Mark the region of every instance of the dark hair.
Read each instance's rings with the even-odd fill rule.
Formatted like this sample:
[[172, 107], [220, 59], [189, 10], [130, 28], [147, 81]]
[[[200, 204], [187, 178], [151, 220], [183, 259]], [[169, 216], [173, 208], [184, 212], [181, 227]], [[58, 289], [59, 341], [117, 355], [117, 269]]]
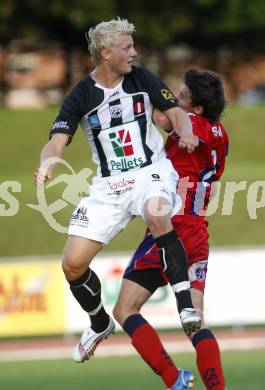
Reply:
[[184, 79], [185, 84], [189, 89], [191, 94], [192, 106], [202, 106], [204, 110], [203, 111], [202, 116], [207, 118], [211, 124], [219, 119], [226, 105], [224, 91], [222, 82], [217, 74], [211, 71], [205, 70], [194, 69], [190, 69], [185, 72]]

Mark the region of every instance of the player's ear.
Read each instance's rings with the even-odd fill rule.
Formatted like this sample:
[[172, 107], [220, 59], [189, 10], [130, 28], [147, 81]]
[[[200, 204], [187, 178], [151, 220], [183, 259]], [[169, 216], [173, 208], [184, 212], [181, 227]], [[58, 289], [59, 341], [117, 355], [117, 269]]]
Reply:
[[198, 106], [194, 106], [193, 108], [193, 112], [197, 115], [202, 115], [204, 111], [204, 110], [203, 106], [199, 105]]
[[101, 51], [100, 49], [102, 59], [107, 60], [109, 59], [110, 55], [110, 50], [107, 48], [103, 47], [102, 49], [101, 47]]

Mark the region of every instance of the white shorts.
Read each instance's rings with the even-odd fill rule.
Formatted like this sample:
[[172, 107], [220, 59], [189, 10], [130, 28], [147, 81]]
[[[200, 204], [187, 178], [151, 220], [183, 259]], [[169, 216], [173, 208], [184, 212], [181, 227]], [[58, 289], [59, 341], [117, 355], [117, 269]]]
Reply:
[[164, 159], [159, 162], [140, 169], [134, 172], [126, 172], [110, 177], [104, 178], [94, 177], [93, 184], [89, 187], [90, 197], [83, 198], [72, 215], [68, 231], [68, 234], [82, 237], [90, 239], [106, 244], [125, 228], [126, 225], [136, 216], [141, 216], [144, 220], [144, 205], [147, 200], [154, 197], [165, 197], [171, 206], [170, 212], [173, 216], [181, 207], [181, 198], [176, 193], [176, 187], [179, 177], [170, 160]]

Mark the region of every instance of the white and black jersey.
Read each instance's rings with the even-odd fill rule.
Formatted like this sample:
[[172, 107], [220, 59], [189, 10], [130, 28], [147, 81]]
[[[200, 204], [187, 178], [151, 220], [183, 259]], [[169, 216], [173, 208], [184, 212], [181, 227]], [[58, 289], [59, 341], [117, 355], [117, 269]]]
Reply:
[[93, 160], [98, 166], [98, 175], [104, 177], [127, 171], [138, 169], [156, 162], [165, 157], [162, 137], [152, 121], [152, 112], [153, 106], [163, 111], [177, 106], [177, 100], [160, 79], [145, 69], [134, 66], [129, 74], [125, 74], [119, 85], [112, 89], [106, 88], [96, 83], [90, 75], [77, 84], [64, 101], [50, 133], [50, 137], [56, 133], [64, 133], [69, 135], [69, 144], [79, 124], [82, 128], [92, 149]]

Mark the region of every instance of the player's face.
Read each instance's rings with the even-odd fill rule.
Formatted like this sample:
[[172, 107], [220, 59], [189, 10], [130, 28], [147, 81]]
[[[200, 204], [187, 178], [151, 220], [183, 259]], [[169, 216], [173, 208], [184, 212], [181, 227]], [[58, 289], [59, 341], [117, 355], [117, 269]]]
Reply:
[[193, 112], [193, 109], [191, 95], [189, 88], [184, 84], [183, 83], [180, 87], [180, 88], [176, 97], [178, 101], [179, 105], [184, 111], [189, 112]]
[[111, 49], [109, 58], [108, 63], [111, 68], [118, 73], [123, 75], [131, 72], [133, 62], [137, 54], [136, 50], [134, 48], [134, 43], [132, 37], [129, 35], [122, 35], [119, 39], [116, 45]]

